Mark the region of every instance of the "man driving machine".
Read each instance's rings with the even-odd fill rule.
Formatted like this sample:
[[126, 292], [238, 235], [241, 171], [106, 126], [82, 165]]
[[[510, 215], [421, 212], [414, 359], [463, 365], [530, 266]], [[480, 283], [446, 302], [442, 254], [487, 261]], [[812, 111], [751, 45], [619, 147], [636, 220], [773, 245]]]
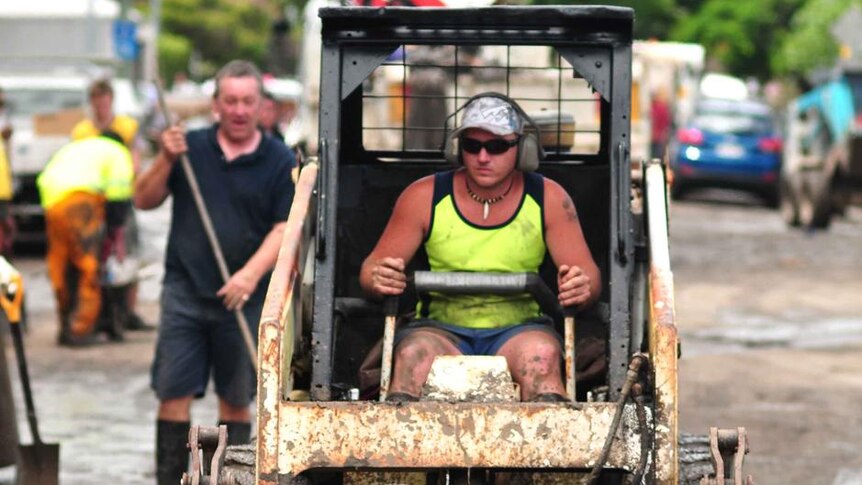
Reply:
[[[534, 172], [542, 155], [537, 126], [512, 99], [497, 93], [483, 93], [470, 99], [450, 117], [463, 110], [460, 126], [447, 135], [443, 155], [457, 168], [418, 179], [402, 192], [382, 236], [361, 267], [360, 282], [364, 290], [374, 297], [401, 295], [407, 286], [406, 265], [423, 245], [433, 272], [537, 273], [547, 251], [557, 269], [558, 299], [562, 307], [587, 307], [597, 299], [602, 288], [599, 271], [586, 244], [573, 200], [559, 184]], [[561, 371], [562, 344], [550, 318], [542, 314], [536, 301], [526, 293], [518, 295], [445, 295], [432, 293], [421, 298], [416, 308], [416, 319], [398, 330], [395, 336], [394, 367], [387, 399], [391, 401], [417, 401], [436, 355], [496, 355], [505, 357], [524, 401], [567, 401]]]

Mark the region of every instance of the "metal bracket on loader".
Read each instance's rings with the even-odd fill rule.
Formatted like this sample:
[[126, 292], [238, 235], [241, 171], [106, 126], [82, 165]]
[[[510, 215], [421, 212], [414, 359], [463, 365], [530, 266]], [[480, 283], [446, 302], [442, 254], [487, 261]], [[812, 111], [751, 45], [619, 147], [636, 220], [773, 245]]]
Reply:
[[720, 429], [716, 427], [710, 427], [710, 451], [715, 473], [714, 477], [704, 476], [701, 480], [700, 485], [753, 485], [752, 475], [743, 476], [743, 467], [744, 455], [749, 452], [747, 434], [744, 427], [739, 427], [735, 429]]
[[195, 425], [190, 428], [188, 445], [191, 453], [192, 465], [191, 475], [184, 473], [180, 485], [217, 485], [219, 476], [223, 468], [225, 453], [227, 446], [227, 429], [226, 425], [215, 427], [204, 427]]

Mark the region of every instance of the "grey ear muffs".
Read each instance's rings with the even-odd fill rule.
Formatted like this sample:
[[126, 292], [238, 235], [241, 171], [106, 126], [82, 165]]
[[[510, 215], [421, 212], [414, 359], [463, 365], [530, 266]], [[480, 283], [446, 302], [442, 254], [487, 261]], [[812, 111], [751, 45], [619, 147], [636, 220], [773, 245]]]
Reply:
[[[540, 136], [540, 129], [515, 101], [504, 95], [494, 92], [485, 92], [473, 96], [454, 112], [445, 119], [444, 130], [449, 119], [453, 117], [477, 98], [486, 97], [495, 97], [503, 100], [515, 109], [525, 122], [524, 132], [519, 139], [516, 168], [523, 172], [535, 171], [538, 167], [540, 160], [544, 158], [544, 152], [539, 142]], [[459, 147], [457, 130], [453, 130], [445, 136], [443, 151], [444, 158], [451, 164], [457, 166], [462, 165]]]
[[453, 132], [446, 136], [443, 151], [444, 158], [452, 165], [460, 166], [461, 164], [458, 135]]

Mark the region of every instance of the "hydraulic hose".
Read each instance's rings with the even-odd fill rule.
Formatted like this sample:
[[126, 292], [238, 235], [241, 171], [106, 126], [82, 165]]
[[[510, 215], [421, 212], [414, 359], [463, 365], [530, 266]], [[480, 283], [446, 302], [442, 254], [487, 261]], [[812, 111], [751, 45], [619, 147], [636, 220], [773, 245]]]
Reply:
[[587, 483], [591, 485], [595, 485], [608, 458], [615, 434], [618, 428], [624, 409], [632, 388], [638, 378], [641, 366], [648, 361], [648, 357], [644, 354], [640, 353], [636, 353], [632, 358], [629, 364], [625, 381], [621, 389], [620, 396], [617, 402], [617, 409], [613, 419], [599, 459], [591, 471]]
[[637, 467], [629, 482], [632, 485], [639, 485], [643, 479], [648, 459], [651, 442], [651, 437], [648, 433], [646, 411], [644, 403], [643, 389], [641, 383], [635, 383], [632, 387], [632, 396], [636, 406], [636, 414], [638, 422], [640, 437], [641, 452], [639, 462]]

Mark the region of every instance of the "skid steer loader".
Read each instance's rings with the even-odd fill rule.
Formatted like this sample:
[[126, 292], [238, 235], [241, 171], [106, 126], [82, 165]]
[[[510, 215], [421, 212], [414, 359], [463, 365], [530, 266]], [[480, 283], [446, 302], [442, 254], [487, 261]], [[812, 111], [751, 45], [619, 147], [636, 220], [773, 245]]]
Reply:
[[[668, 242], [665, 173], [661, 160], [644, 161], [641, 182], [633, 186], [629, 161], [633, 9], [601, 6], [505, 7], [475, 8], [321, 8], [322, 38], [318, 157], [303, 167], [259, 327], [257, 438], [250, 446], [225, 448], [225, 430], [193, 427], [190, 442], [194, 468], [183, 483], [329, 484], [570, 483], [702, 484], [750, 483], [741, 473], [747, 442], [744, 429], [712, 430], [709, 436], [681, 438], [678, 427], [678, 343]], [[545, 265], [538, 274], [435, 274], [418, 256], [408, 269], [412, 284], [400, 301], [368, 301], [359, 286], [360, 266], [380, 236], [400, 191], [420, 177], [449, 168], [440, 147], [456, 119], [447, 115], [475, 94], [493, 90], [516, 100], [540, 127], [545, 156], [538, 171], [561, 184], [575, 201], [589, 248], [601, 271], [603, 291], [599, 303], [573, 316], [556, 307], [553, 265]], [[420, 402], [386, 402], [394, 326], [414, 308], [416, 295], [431, 291], [472, 292], [531, 292], [565, 336], [568, 403], [520, 403], [507, 370], [492, 358], [460, 357], [435, 365]]]

